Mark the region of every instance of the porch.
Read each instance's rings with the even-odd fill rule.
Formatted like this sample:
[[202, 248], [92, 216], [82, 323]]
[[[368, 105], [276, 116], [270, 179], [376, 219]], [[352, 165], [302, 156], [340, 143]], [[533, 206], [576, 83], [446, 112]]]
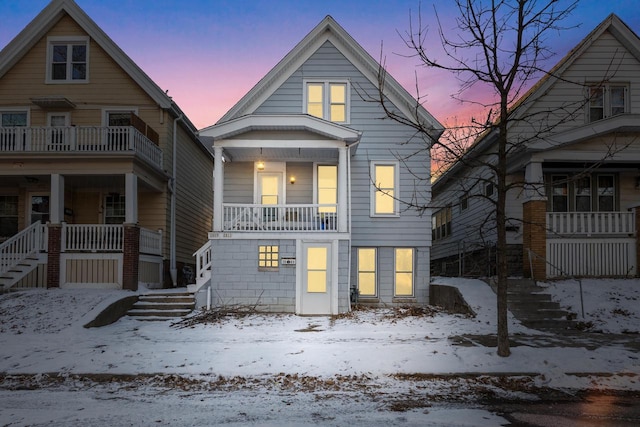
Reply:
[[571, 276], [598, 276], [621, 277], [635, 276], [637, 272], [637, 248], [636, 215], [635, 210], [627, 212], [546, 212], [546, 277], [551, 278]]
[[11, 154], [18, 154], [57, 153], [80, 154], [103, 157], [116, 154], [129, 153], [141, 159], [148, 164], [160, 169], [163, 165], [163, 154], [157, 143], [157, 134], [149, 128], [145, 133], [133, 126], [69, 126], [65, 127], [0, 127], [0, 155]]
[[[0, 290], [5, 291], [12, 288], [60, 287], [65, 288], [109, 288], [120, 289], [125, 288], [127, 276], [136, 275], [137, 284], [162, 285], [163, 267], [162, 247], [163, 239], [161, 230], [155, 231], [140, 227], [120, 224], [69, 224], [63, 223], [58, 226], [38, 221], [9, 239], [0, 245]], [[58, 285], [51, 282], [57, 279]], [[137, 265], [131, 265], [136, 259]]]

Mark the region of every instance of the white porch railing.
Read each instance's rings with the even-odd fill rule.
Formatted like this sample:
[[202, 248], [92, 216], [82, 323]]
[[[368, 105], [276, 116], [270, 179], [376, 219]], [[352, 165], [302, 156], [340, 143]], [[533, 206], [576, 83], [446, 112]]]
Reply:
[[41, 251], [45, 251], [47, 247], [47, 227], [38, 221], [7, 240], [0, 245], [0, 274], [4, 273], [23, 260], [32, 255]]
[[338, 231], [337, 204], [298, 204], [276, 205], [244, 204], [231, 204], [225, 203], [223, 207], [223, 231], [275, 231], [281, 232]]
[[121, 252], [123, 249], [123, 243], [124, 229], [122, 225], [82, 224], [63, 224], [61, 232], [61, 251], [100, 252]]
[[584, 236], [599, 235], [629, 235], [635, 233], [636, 229], [635, 220], [635, 216], [633, 212], [548, 212], [546, 221], [548, 233], [559, 235], [580, 235]]
[[212, 260], [211, 241], [209, 240], [197, 251], [193, 255], [196, 259], [196, 290], [203, 286], [211, 277]]
[[155, 255], [162, 255], [162, 230], [155, 231], [144, 228], [140, 228], [139, 249], [140, 253]]
[[134, 152], [147, 161], [162, 168], [162, 150], [133, 126], [107, 127], [71, 127], [0, 127], [0, 152], [76, 152], [98, 154], [121, 152]]

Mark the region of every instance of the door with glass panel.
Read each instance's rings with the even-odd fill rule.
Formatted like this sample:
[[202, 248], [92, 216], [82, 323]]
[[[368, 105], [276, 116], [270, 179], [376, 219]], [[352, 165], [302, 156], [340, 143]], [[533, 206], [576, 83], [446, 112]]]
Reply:
[[270, 207], [270, 205], [277, 205], [281, 203], [282, 197], [282, 173], [270, 173], [264, 172], [258, 174], [258, 203], [262, 205], [261, 210], [262, 221], [267, 222], [277, 221], [278, 217], [278, 210], [276, 206]]
[[29, 223], [32, 224], [39, 221], [44, 224], [50, 219], [49, 210], [49, 206], [50, 196], [47, 194], [30, 194], [29, 219]]
[[69, 125], [69, 113], [50, 113], [48, 116], [49, 135], [48, 148], [51, 151], [66, 151], [70, 150], [67, 132], [67, 128]]
[[331, 294], [332, 284], [331, 279], [332, 275], [331, 266], [331, 243], [313, 243], [309, 242], [302, 245], [302, 286], [301, 295], [300, 314], [311, 315], [324, 315], [331, 314]]

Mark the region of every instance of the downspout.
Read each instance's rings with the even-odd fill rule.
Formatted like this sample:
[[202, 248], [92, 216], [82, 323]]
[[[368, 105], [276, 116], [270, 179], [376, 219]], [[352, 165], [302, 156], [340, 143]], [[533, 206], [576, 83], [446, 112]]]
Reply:
[[170, 208], [170, 275], [173, 287], [177, 287], [176, 247], [176, 181], [177, 159], [177, 122], [184, 119], [181, 113], [173, 122], [173, 135], [172, 158], [172, 175], [169, 184], [169, 189], [171, 193]]
[[[347, 188], [348, 226], [349, 239], [348, 252], [348, 268], [349, 274], [348, 279], [349, 301], [349, 311], [352, 311], [351, 300], [351, 296], [352, 288], [351, 290], [352, 260], [352, 243], [351, 216], [351, 147], [349, 146], [347, 150]], [[357, 302], [357, 295], [356, 300]]]

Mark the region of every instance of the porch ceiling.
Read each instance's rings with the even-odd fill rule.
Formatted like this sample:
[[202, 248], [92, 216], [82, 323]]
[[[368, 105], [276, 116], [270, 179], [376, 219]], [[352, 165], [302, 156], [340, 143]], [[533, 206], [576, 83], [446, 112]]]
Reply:
[[258, 160], [269, 161], [337, 161], [338, 157], [338, 152], [335, 148], [331, 149], [305, 148], [256, 148], [225, 148], [225, 153], [230, 157], [232, 161], [256, 161]]

